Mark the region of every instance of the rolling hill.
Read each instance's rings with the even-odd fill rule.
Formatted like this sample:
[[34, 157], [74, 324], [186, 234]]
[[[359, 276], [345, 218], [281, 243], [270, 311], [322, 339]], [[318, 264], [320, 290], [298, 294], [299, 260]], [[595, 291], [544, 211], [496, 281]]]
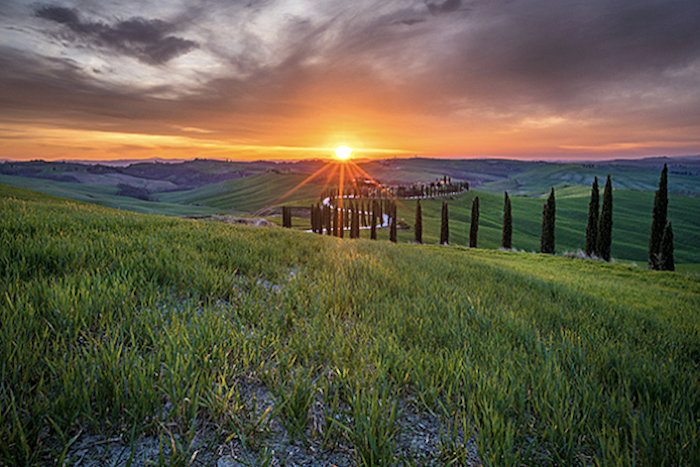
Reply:
[[[314, 465], [608, 465], [631, 466], [692, 465], [700, 464], [700, 378], [700, 279], [628, 266], [518, 252], [334, 238], [274, 227], [257, 228], [120, 211], [8, 187], [0, 187], [0, 418], [0, 463], [7, 465], [233, 465], [234, 459], [249, 465], [299, 464]], [[484, 195], [486, 208], [500, 197]]]
[[[514, 248], [535, 252], [539, 247], [542, 196], [555, 186], [558, 205], [556, 234], [558, 252], [574, 252], [582, 247], [591, 184], [594, 176], [602, 183], [607, 174], [611, 174], [615, 191], [613, 240], [612, 255], [618, 260], [645, 264], [653, 197], [662, 164], [669, 163], [670, 219], [675, 227], [677, 264], [700, 265], [700, 249], [698, 197], [700, 193], [700, 157], [577, 163], [553, 163], [498, 160], [440, 160], [420, 158], [376, 161], [358, 161], [358, 165], [372, 177], [386, 184], [408, 184], [433, 181], [444, 176], [469, 181], [473, 192], [450, 201], [453, 244], [466, 244], [471, 198], [477, 194], [482, 198], [482, 213], [479, 244], [485, 248], [497, 248], [500, 244], [502, 192], [507, 190], [512, 197], [515, 220]], [[325, 165], [323, 161], [315, 160], [299, 162], [238, 162], [194, 160], [180, 163], [138, 163], [123, 167], [61, 163], [33, 162], [0, 164], [0, 183], [21, 187], [63, 197], [136, 212], [186, 216], [220, 214], [249, 215], [258, 213], [270, 216], [278, 205], [307, 206], [317, 201], [327, 181], [326, 172], [310, 180], [306, 180]], [[425, 242], [437, 242], [441, 201], [424, 201]], [[409, 227], [413, 224], [413, 201], [402, 201], [399, 205], [399, 214]], [[294, 226], [304, 229], [311, 227], [308, 218], [294, 218]], [[399, 232], [399, 241], [412, 241], [412, 232]], [[680, 266], [695, 271], [697, 266]]]

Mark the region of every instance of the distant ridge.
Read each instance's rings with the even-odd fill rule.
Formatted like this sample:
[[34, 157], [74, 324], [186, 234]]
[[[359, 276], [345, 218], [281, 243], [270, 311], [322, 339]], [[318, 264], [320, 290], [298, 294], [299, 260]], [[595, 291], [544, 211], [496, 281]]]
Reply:
[[100, 165], [116, 167], [126, 167], [133, 164], [142, 163], [180, 163], [189, 161], [191, 159], [169, 159], [159, 158], [140, 159], [129, 159], [107, 160], [77, 160], [63, 159], [51, 162], [60, 162], [81, 164], [90, 165]]
[[653, 167], [665, 163], [669, 164], [686, 162], [684, 163], [700, 163], [700, 155], [690, 155], [686, 156], [653, 156], [641, 158], [635, 158], [625, 159], [621, 158], [600, 160], [594, 159], [568, 160], [562, 160], [552, 161], [553, 163], [564, 164], [570, 163], [573, 164], [585, 164], [608, 165], [631, 165], [639, 167]]

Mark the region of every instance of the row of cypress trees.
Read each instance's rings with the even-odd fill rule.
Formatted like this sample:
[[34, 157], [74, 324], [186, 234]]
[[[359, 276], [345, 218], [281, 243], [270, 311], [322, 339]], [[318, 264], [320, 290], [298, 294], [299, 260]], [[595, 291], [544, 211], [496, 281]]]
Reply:
[[[376, 199], [366, 204], [367, 208], [372, 210], [369, 213], [369, 221], [364, 202], [348, 201], [348, 207], [342, 209], [318, 203], [311, 206], [310, 213], [311, 227], [312, 233], [323, 234], [325, 229], [326, 234], [343, 238], [345, 229], [349, 231], [350, 238], [360, 238], [360, 227], [370, 227], [371, 234], [370, 238], [376, 240], [377, 236], [376, 229], [377, 225], [383, 225], [383, 214], [387, 215], [390, 227], [390, 241], [397, 242], [397, 210], [395, 201], [387, 199]], [[283, 225], [287, 227], [285, 213], [287, 208], [283, 206]], [[291, 214], [288, 221], [291, 228]]]
[[[598, 180], [596, 176], [592, 184], [585, 238], [585, 252], [587, 256], [600, 258], [610, 262], [611, 252], [613, 217], [613, 202], [611, 176], [608, 174], [603, 193], [602, 207], [600, 204]], [[653, 215], [649, 247], [649, 268], [656, 270], [675, 270], [674, 257], [673, 234], [671, 222], [667, 220], [668, 204], [667, 182], [668, 170], [664, 164], [654, 202]], [[555, 233], [556, 211], [555, 191], [553, 187], [543, 209], [540, 249], [542, 253], [555, 254]], [[382, 219], [382, 207], [389, 217], [390, 231], [390, 241], [397, 242], [397, 210], [395, 200], [373, 200], [371, 215], [371, 238], [376, 240], [376, 228], [378, 219]], [[503, 213], [502, 248], [512, 249], [512, 213], [511, 200], [505, 191]], [[317, 205], [311, 209], [312, 231], [322, 233], [324, 225], [328, 225], [327, 231], [331, 233], [330, 222], [325, 222], [325, 218], [330, 218], [330, 207]], [[479, 216], [479, 197], [475, 196], [472, 201], [469, 243], [470, 248], [477, 248]], [[358, 209], [351, 204], [349, 211], [350, 238], [359, 238], [360, 216], [365, 217], [364, 204]], [[447, 202], [443, 202], [440, 237], [440, 244], [449, 244], [449, 210]], [[421, 202], [417, 199], [414, 228], [414, 239], [416, 243], [422, 243], [423, 228]], [[287, 226], [287, 215], [291, 225], [291, 209], [283, 208], [284, 225]], [[336, 236], [343, 237], [342, 230], [337, 228], [332, 230]], [[338, 216], [343, 217], [342, 212], [338, 211]], [[362, 220], [362, 224], [366, 226], [366, 221]]]
[[[479, 218], [479, 200], [478, 196], [473, 199], [472, 204], [469, 245], [472, 249], [477, 247], [478, 226]], [[449, 244], [449, 212], [448, 203], [444, 201], [442, 205], [441, 227], [439, 243], [443, 245]], [[415, 234], [414, 239], [416, 243], [422, 243], [422, 208], [418, 199], [416, 206], [415, 228], [414, 229]], [[511, 231], [512, 233], [512, 224]]]
[[611, 254], [612, 228], [612, 221], [613, 203], [611, 178], [608, 174], [604, 190], [602, 207], [599, 211], [599, 189], [597, 176], [595, 176], [591, 191], [591, 198], [589, 204], [588, 220], [586, 229], [585, 248], [586, 255], [590, 257], [598, 257], [610, 262]]

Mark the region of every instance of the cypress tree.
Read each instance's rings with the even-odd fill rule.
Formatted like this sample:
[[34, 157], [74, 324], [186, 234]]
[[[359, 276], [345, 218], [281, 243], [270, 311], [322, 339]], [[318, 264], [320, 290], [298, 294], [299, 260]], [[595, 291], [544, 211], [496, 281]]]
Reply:
[[477, 246], [478, 225], [479, 221], [479, 200], [478, 196], [473, 199], [472, 205], [470, 226], [469, 245], [470, 248], [476, 248]]
[[357, 209], [357, 205], [355, 205], [355, 209], [353, 210], [352, 219], [352, 227], [351, 229], [353, 238], [359, 238], [360, 236], [360, 215], [358, 210]]
[[311, 230], [314, 234], [315, 233], [317, 232], [317, 228], [316, 209], [316, 205], [312, 204], [310, 208], [310, 218]]
[[390, 234], [390, 241], [396, 244], [397, 240], [397, 210], [396, 203], [392, 202], [389, 206], [389, 210], [391, 219]]
[[314, 207], [316, 233], [321, 234], [322, 234], [322, 209], [321, 205], [317, 203]]
[[555, 222], [556, 212], [555, 203], [554, 188], [552, 187], [550, 195], [543, 208], [542, 230], [541, 239], [541, 246], [540, 250], [542, 253], [555, 254]]
[[378, 224], [381, 228], [384, 224], [383, 219], [383, 211], [382, 207], [383, 203], [379, 200], [375, 200], [377, 215]]
[[675, 271], [673, 236], [671, 222], [668, 222], [665, 227], [662, 238], [659, 261], [660, 269], [666, 271]]
[[606, 261], [610, 261], [611, 253], [612, 228], [613, 224], [613, 208], [612, 187], [610, 175], [608, 174], [604, 191], [602, 204], [597, 232], [596, 249], [596, 254]]
[[334, 228], [335, 236], [341, 238], [342, 238], [343, 231], [342, 224], [342, 212], [337, 205], [334, 208]]
[[667, 193], [667, 174], [668, 172], [666, 164], [664, 164], [659, 183], [659, 187], [655, 195], [650, 239], [648, 256], [649, 268], [658, 270], [662, 267], [659, 260], [661, 251], [661, 243], [667, 219], [668, 194]]
[[350, 238], [353, 239], [355, 238], [355, 228], [354, 224], [355, 216], [355, 212], [352, 204], [349, 204], [348, 211], [348, 216], [350, 224], [350, 228], [349, 233]]
[[414, 234], [414, 239], [416, 243], [421, 244], [422, 242], [422, 212], [420, 200], [417, 200], [416, 207], [415, 217]]
[[339, 209], [338, 212], [338, 237], [343, 239], [344, 235], [345, 225], [347, 218], [347, 217], [344, 212], [343, 209]]
[[316, 229], [316, 233], [321, 234], [323, 233], [323, 208], [321, 204], [317, 203], [315, 206]]
[[448, 207], [447, 202], [443, 201], [442, 208], [441, 230], [440, 237], [440, 244], [445, 245], [449, 243], [449, 228], [448, 211]]
[[373, 241], [377, 239], [377, 216], [378, 204], [376, 200], [373, 200], [372, 206], [371, 219], [371, 224], [370, 237]]
[[365, 199], [361, 199], [361, 207], [360, 205], [361, 213], [361, 224], [362, 228], [367, 226], [367, 221], [366, 206], [364, 200]]
[[510, 199], [506, 191], [505, 194], [503, 220], [502, 244], [502, 248], [507, 249], [512, 249], [512, 224], [511, 203]]
[[586, 229], [585, 248], [585, 252], [587, 256], [591, 257], [595, 255], [598, 256], [596, 245], [598, 234], [599, 210], [599, 191], [597, 178], [595, 176], [591, 191], [591, 196], [589, 204], [588, 221]]
[[282, 209], [282, 217], [283, 227], [286, 228], [290, 228], [292, 227], [291, 214], [291, 207], [287, 206], [283, 206]]
[[331, 206], [330, 214], [330, 219], [332, 235], [337, 237], [338, 236], [337, 225], [338, 218], [337, 207], [335, 206]]

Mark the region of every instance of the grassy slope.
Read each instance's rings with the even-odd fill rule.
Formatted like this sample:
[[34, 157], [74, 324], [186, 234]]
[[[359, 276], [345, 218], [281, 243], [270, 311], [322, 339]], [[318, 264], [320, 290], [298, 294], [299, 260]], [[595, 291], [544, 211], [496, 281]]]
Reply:
[[[490, 182], [478, 187], [479, 191], [501, 192], [506, 191], [514, 195], [541, 195], [547, 193], [552, 186], [559, 191], [565, 188], [588, 187], [588, 192], [596, 175], [602, 190], [606, 177], [610, 173], [613, 185], [617, 189], [654, 192], [658, 187], [660, 169], [623, 166], [597, 166], [570, 164], [548, 164], [544, 165], [529, 166], [527, 171], [511, 175], [508, 180]], [[700, 194], [700, 181], [697, 176], [681, 175], [671, 173], [669, 180], [669, 192], [674, 193], [691, 193]]]
[[[646, 262], [654, 193], [615, 190], [613, 195], [614, 217], [612, 254], [614, 258], [637, 262], [642, 267]], [[499, 248], [501, 243], [503, 196], [472, 191], [448, 201], [450, 218], [450, 243], [454, 245], [468, 245], [469, 223], [473, 196], [480, 196], [479, 247], [493, 249]], [[700, 256], [700, 238], [697, 233], [700, 229], [700, 199], [670, 195], [669, 218], [673, 222], [676, 263], [698, 263]], [[556, 252], [575, 251], [584, 247], [589, 197], [587, 192], [584, 196], [557, 197]], [[514, 228], [513, 248], [526, 251], [539, 251], [543, 198], [511, 197]], [[423, 243], [437, 243], [439, 238], [442, 200], [422, 200], [423, 220]], [[412, 227], [415, 217], [415, 201], [405, 200], [400, 203], [398, 215]], [[413, 241], [413, 231], [400, 232], [398, 236], [400, 242]], [[381, 232], [380, 239], [388, 238], [388, 232]], [[362, 232], [363, 236], [369, 237], [369, 232]]]
[[117, 209], [121, 209], [148, 214], [158, 214], [178, 216], [200, 214], [213, 214], [218, 212], [215, 208], [183, 205], [164, 202], [145, 201], [134, 198], [116, 195], [118, 188], [114, 186], [99, 186], [40, 179], [4, 175], [0, 174], [0, 184], [26, 189], [60, 197]]
[[[287, 230], [240, 227], [113, 211], [4, 188], [0, 206], [0, 298], [0, 419], [0, 460], [10, 465], [56, 458], [80, 428], [110, 436], [155, 433], [167, 440], [177, 433], [178, 452], [169, 450], [170, 462], [186, 464], [192, 453], [193, 426], [217, 426], [208, 446], [218, 447], [228, 435], [264, 446], [269, 433], [255, 419], [254, 401], [240, 397], [241, 384], [253, 377], [274, 393], [273, 414], [290, 432], [301, 423], [303, 436], [318, 450], [327, 436], [326, 448], [344, 439], [354, 445], [359, 463], [365, 442], [392, 441], [392, 430], [365, 431], [364, 416], [380, 426], [389, 423], [388, 409], [397, 401], [409, 401], [426, 414], [434, 412], [446, 433], [439, 444], [439, 463], [466, 456], [463, 437], [447, 433], [453, 422], [466, 419], [478, 435], [480, 456], [487, 465], [697, 465], [700, 460], [700, 394], [697, 367], [700, 356], [700, 280], [675, 274], [533, 254], [334, 239]], [[310, 430], [307, 411], [290, 411], [306, 387], [328, 414], [349, 427], [345, 434], [335, 423], [327, 423], [324, 434]], [[377, 455], [388, 461], [395, 453], [389, 442]], [[162, 423], [155, 423], [165, 401], [172, 404]], [[422, 455], [407, 448], [400, 452], [409, 457]]]
[[309, 176], [308, 174], [296, 173], [281, 174], [273, 173], [262, 174], [205, 186], [197, 189], [182, 192], [162, 193], [154, 196], [163, 201], [180, 204], [200, 204], [218, 209], [241, 214], [249, 214], [271, 205], [284, 204], [294, 200], [294, 204], [316, 202], [326, 177], [319, 177], [314, 179], [309, 183], [299, 187]]

